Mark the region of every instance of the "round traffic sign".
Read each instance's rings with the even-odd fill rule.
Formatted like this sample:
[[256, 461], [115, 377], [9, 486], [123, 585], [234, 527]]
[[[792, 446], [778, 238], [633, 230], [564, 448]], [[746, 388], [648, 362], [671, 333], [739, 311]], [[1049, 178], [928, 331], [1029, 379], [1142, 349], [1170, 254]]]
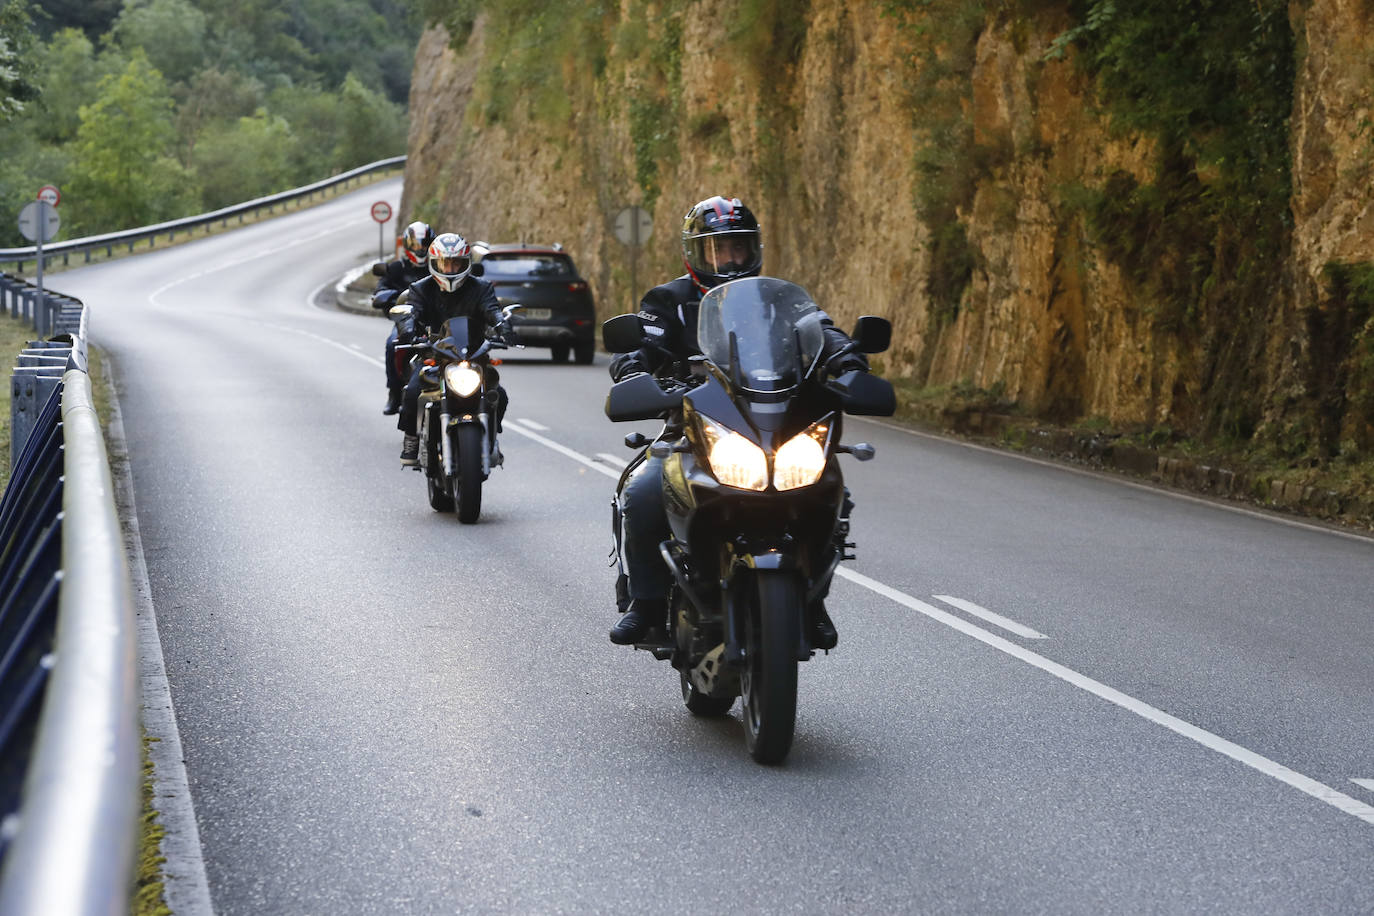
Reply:
[[385, 223], [390, 220], [392, 213], [391, 206], [386, 201], [378, 201], [371, 206], [371, 215], [373, 219], [379, 223]]
[[44, 201], [33, 201], [22, 207], [18, 220], [18, 227], [21, 234], [30, 241], [39, 241], [40, 219], [42, 223], [42, 235], [41, 242], [47, 242], [54, 238], [60, 227], [60, 218], [55, 207], [49, 206]]
[[652, 218], [646, 210], [636, 206], [631, 206], [625, 208], [618, 213], [614, 222], [614, 232], [617, 238], [622, 244], [633, 247], [641, 245], [648, 240], [652, 231]]
[[61, 196], [58, 188], [51, 185], [46, 185], [39, 189], [37, 196], [37, 200], [41, 201], [49, 206], [54, 207], [60, 203]]

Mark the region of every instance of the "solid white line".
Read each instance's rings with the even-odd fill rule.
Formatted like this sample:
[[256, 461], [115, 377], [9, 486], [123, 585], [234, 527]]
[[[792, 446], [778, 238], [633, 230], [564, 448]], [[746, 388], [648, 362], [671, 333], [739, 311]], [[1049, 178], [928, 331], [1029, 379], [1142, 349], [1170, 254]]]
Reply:
[[515, 424], [509, 424], [505, 429], [519, 434], [539, 443], [615, 480], [619, 480], [620, 472], [607, 467], [591, 458], [566, 447], [532, 431]]
[[545, 432], [549, 430], [549, 427], [548, 427], [528, 418], [520, 418], [515, 421], [520, 423], [538, 432]]
[[146, 745], [153, 768], [153, 804], [164, 831], [158, 852], [167, 860], [161, 871], [166, 905], [179, 916], [201, 916], [213, 913], [200, 838], [184, 761], [185, 757], [169, 687], [142, 545], [122, 417], [108, 359], [104, 365], [111, 399], [107, 436], [112, 485], [122, 524], [124, 545], [136, 614], [142, 726], [149, 740]]
[[1047, 639], [1047, 636], [1012, 620], [966, 600], [950, 596], [940, 595], [932, 596], [937, 599], [981, 618], [992, 624], [1024, 638], [1035, 639]]
[[629, 461], [612, 454], [606, 453], [597, 453], [595, 457], [615, 467], [622, 469], [628, 465]]
[[1055, 677], [1254, 769], [1374, 826], [1374, 807], [1366, 804], [1232, 742], [1162, 711], [942, 610], [851, 570], [839, 568], [837, 575], [918, 612], [1019, 660], [1038, 668]]
[[1374, 779], [1352, 778], [1351, 781], [1372, 792], [1374, 792]]

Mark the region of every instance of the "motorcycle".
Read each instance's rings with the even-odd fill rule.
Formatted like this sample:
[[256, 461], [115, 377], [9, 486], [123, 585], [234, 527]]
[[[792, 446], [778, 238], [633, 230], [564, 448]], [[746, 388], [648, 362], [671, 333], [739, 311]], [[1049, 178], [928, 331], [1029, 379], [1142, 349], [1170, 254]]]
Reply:
[[[497, 438], [499, 372], [493, 366], [489, 352], [511, 346], [503, 339], [487, 337], [474, 345], [470, 340], [469, 319], [463, 316], [445, 321], [439, 333], [429, 340], [397, 344], [396, 350], [407, 361], [423, 356], [417, 428], [420, 444], [418, 469], [425, 474], [429, 503], [436, 512], [455, 511], [461, 524], [475, 523], [481, 513], [482, 485], [494, 468], [504, 464]], [[387, 315], [400, 326], [413, 314], [409, 303], [392, 306]], [[518, 306], [508, 306], [502, 310], [503, 325]]]
[[[780, 763], [790, 751], [795, 723], [799, 663], [814, 656], [810, 633], [839, 562], [852, 558], [849, 515], [852, 506], [837, 460], [844, 453], [868, 461], [875, 451], [868, 443], [841, 444], [843, 414], [891, 416], [896, 398], [889, 382], [857, 370], [827, 381], [827, 364], [845, 352], [881, 353], [890, 343], [891, 323], [874, 316], [860, 317], [850, 345], [823, 361], [822, 313], [803, 288], [774, 277], [741, 279], [713, 288], [702, 298], [697, 331], [701, 355], [692, 358], [688, 381], [637, 374], [612, 386], [604, 409], [612, 421], [664, 419], [662, 431], [651, 441], [638, 432], [626, 437], [627, 446], [641, 450], [622, 474], [613, 501], [615, 556], [621, 571], [617, 587], [622, 612], [626, 606], [621, 503], [627, 482], [653, 457], [663, 459], [663, 500], [671, 535], [659, 549], [673, 577], [666, 635], [636, 645], [677, 668], [683, 702], [694, 715], [723, 716], [741, 698], [747, 748], [756, 762]], [[603, 325], [603, 342], [610, 353], [632, 352], [645, 341], [638, 315], [613, 317]]]

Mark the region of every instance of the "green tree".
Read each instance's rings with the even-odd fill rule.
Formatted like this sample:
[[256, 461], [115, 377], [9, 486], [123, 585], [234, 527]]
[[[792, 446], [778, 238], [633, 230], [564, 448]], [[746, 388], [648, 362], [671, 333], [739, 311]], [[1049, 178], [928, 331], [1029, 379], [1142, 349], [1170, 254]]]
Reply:
[[63, 29], [54, 35], [39, 56], [40, 78], [44, 91], [37, 107], [42, 110], [33, 119], [33, 128], [44, 143], [60, 146], [74, 141], [80, 124], [79, 108], [91, 101], [91, 90], [106, 76], [123, 70], [128, 62], [117, 50], [107, 49], [98, 55], [92, 42], [78, 29]]
[[198, 71], [188, 84], [173, 90], [178, 102], [175, 120], [179, 139], [180, 159], [190, 165], [203, 130], [217, 123], [230, 123], [254, 113], [263, 103], [265, 96], [264, 85], [255, 78], [233, 70], [224, 70], [213, 67]]
[[294, 184], [289, 153], [294, 141], [290, 126], [285, 119], [260, 110], [252, 116], [240, 118], [231, 124], [217, 124], [207, 131], [203, 141], [196, 148], [194, 164], [201, 183], [204, 206], [208, 209], [215, 209], [289, 189]]
[[172, 100], [164, 79], [139, 50], [135, 52], [124, 72], [102, 79], [95, 102], [79, 109], [80, 121], [70, 179], [72, 220], [84, 230], [96, 231], [136, 227], [193, 212], [199, 205], [199, 196], [189, 173], [169, 154], [175, 137], [172, 119]]
[[124, 6], [110, 33], [112, 43], [128, 52], [141, 47], [148, 56], [150, 62], [168, 81], [185, 82], [201, 66], [204, 58], [207, 16], [187, 0], [124, 0]]
[[29, 12], [24, 0], [9, 0], [0, 6], [0, 122], [10, 120], [24, 110], [25, 104], [37, 97], [39, 92], [32, 54], [33, 42]]
[[406, 123], [404, 111], [381, 94], [368, 88], [356, 75], [350, 72], [339, 89], [339, 96], [344, 116], [336, 150], [335, 161], [341, 169], [352, 168], [379, 159], [404, 153], [406, 146]]

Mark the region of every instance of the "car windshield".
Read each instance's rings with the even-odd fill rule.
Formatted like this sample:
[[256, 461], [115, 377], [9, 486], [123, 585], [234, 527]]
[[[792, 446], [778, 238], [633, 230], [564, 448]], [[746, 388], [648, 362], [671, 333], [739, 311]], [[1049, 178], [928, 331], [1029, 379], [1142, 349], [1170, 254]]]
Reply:
[[553, 277], [571, 277], [574, 272], [570, 261], [565, 257], [526, 254], [511, 256], [489, 253], [483, 260], [484, 276]]
[[795, 387], [820, 353], [823, 345], [822, 313], [806, 291], [795, 285], [775, 278], [759, 277], [738, 280], [713, 288], [702, 299], [698, 322], [698, 343], [707, 358], [751, 392], [781, 392]]

